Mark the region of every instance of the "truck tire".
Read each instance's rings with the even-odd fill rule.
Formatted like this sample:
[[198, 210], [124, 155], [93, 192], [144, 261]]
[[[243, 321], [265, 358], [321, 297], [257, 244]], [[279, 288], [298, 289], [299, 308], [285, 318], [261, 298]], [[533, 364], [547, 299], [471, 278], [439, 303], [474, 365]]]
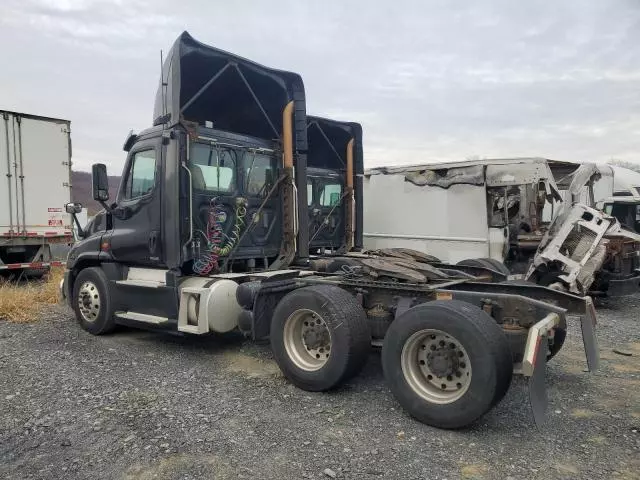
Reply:
[[286, 378], [299, 388], [309, 391], [325, 391], [336, 387], [357, 374], [363, 367], [370, 351], [371, 337], [368, 321], [365, 312], [352, 295], [339, 287], [327, 285], [316, 285], [297, 289], [285, 295], [276, 307], [272, 317], [270, 336], [272, 350], [276, 361]]
[[488, 268], [497, 271], [502, 274], [508, 277], [511, 273], [507, 266], [501, 262], [497, 260], [490, 258], [477, 258], [475, 259], [469, 259], [463, 260], [457, 263], [457, 265], [484, 268]]
[[410, 308], [392, 323], [387, 332], [382, 349], [382, 363], [385, 376], [392, 392], [402, 406], [414, 417], [422, 422], [439, 428], [452, 429], [464, 427], [478, 419], [501, 400], [510, 386], [513, 370], [513, 361], [508, 341], [501, 329], [488, 314], [476, 306], [463, 302], [453, 301], [434, 301]]
[[43, 268], [38, 268], [26, 269], [23, 271], [26, 278], [32, 280], [37, 280], [41, 279], [46, 275], [50, 273], [50, 267], [41, 267]]
[[109, 292], [109, 281], [100, 267], [90, 267], [80, 271], [73, 285], [73, 289], [72, 304], [77, 320], [83, 329], [94, 335], [99, 335], [111, 332], [115, 327], [112, 303]]

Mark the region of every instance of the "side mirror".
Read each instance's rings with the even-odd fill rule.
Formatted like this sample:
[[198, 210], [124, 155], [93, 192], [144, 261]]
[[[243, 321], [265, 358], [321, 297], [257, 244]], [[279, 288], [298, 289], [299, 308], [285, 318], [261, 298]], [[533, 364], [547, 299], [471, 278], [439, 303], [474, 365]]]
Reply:
[[72, 202], [65, 204], [65, 211], [70, 214], [71, 214], [74, 222], [76, 224], [78, 236], [81, 238], [85, 238], [85, 233], [82, 228], [76, 215], [82, 211], [82, 203], [74, 203]]
[[108, 179], [106, 166], [103, 164], [94, 164], [92, 167], [92, 191], [93, 199], [101, 203], [108, 201], [109, 199]]
[[65, 211], [70, 214], [77, 214], [81, 212], [82, 210], [82, 204], [80, 203], [68, 203], [66, 204], [65, 205]]

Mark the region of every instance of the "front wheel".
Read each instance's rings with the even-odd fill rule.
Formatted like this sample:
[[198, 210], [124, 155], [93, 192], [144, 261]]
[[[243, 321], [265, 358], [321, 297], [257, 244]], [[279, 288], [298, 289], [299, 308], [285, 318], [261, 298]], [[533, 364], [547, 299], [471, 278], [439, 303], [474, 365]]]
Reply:
[[488, 314], [474, 305], [457, 301], [433, 301], [409, 309], [393, 322], [387, 331], [382, 350], [382, 362], [385, 376], [392, 392], [402, 406], [413, 416], [422, 422], [440, 428], [452, 429], [467, 426], [482, 416], [503, 398], [510, 384], [513, 370], [513, 362], [508, 342], [502, 330]]
[[275, 359], [286, 378], [301, 389], [311, 391], [326, 391], [338, 386], [358, 373], [364, 365], [370, 350], [371, 334], [365, 312], [352, 295], [339, 287], [324, 285], [315, 285], [294, 290], [286, 295], [277, 305], [272, 317], [270, 340]]
[[109, 282], [103, 271], [98, 267], [90, 267], [80, 271], [74, 282], [73, 287], [72, 304], [77, 320], [83, 329], [95, 335], [105, 334], [111, 332], [115, 327], [115, 321], [112, 308], [112, 302], [109, 293]]

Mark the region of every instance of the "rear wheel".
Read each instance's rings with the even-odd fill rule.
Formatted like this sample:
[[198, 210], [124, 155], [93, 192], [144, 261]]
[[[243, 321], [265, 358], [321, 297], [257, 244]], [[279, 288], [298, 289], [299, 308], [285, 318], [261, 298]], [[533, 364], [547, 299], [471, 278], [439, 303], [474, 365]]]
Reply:
[[488, 268], [497, 271], [502, 274], [508, 277], [511, 273], [507, 266], [501, 262], [497, 260], [490, 258], [476, 258], [474, 259], [469, 259], [463, 260], [457, 263], [457, 265], [484, 268]]
[[112, 302], [109, 293], [109, 282], [103, 271], [98, 267], [90, 267], [80, 271], [73, 284], [73, 290], [72, 303], [77, 320], [83, 329], [95, 335], [105, 334], [111, 332], [115, 327], [115, 320], [113, 315]]
[[298, 289], [289, 293], [278, 303], [272, 317], [270, 340], [275, 359], [286, 378], [301, 389], [312, 391], [323, 391], [335, 388], [358, 373], [364, 365], [370, 350], [371, 336], [365, 312], [352, 295], [338, 287], [325, 285], [318, 285]]
[[456, 301], [434, 301], [411, 308], [393, 322], [387, 332], [382, 349], [382, 361], [385, 377], [398, 401], [412, 416], [425, 423], [440, 428], [458, 428], [466, 426], [478, 419], [502, 399], [510, 385], [513, 369], [513, 362], [508, 342], [502, 330], [486, 312], [468, 303]]

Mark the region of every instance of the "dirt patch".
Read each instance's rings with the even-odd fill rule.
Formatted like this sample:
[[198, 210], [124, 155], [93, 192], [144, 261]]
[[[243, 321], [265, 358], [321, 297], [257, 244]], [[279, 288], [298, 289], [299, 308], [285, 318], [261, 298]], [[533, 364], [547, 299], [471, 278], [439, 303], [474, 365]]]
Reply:
[[488, 466], [484, 464], [469, 464], [467, 465], [461, 466], [460, 473], [462, 478], [467, 479], [484, 479], [488, 471]]
[[576, 408], [576, 409], [571, 410], [570, 415], [575, 418], [591, 418], [595, 416], [595, 412], [592, 411], [584, 408]]
[[[127, 470], [124, 475], [124, 480], [151, 480], [160, 478], [167, 479], [195, 478], [200, 474], [206, 472], [208, 478], [215, 480], [221, 480], [233, 478], [238, 478], [238, 474], [231, 468], [229, 464], [223, 461], [219, 457], [212, 455], [201, 455], [203, 456], [178, 454], [165, 457], [154, 463], [145, 465], [139, 464], [134, 465]], [[197, 476], [192, 478], [188, 473]]]
[[587, 438], [587, 441], [594, 444], [599, 445], [605, 445], [608, 443], [606, 437], [602, 436], [592, 436]]
[[634, 365], [624, 364], [613, 364], [611, 366], [613, 370], [619, 373], [630, 373], [635, 374], [640, 373], [640, 367]]
[[276, 377], [282, 375], [278, 367], [274, 361], [261, 359], [244, 354], [232, 351], [225, 351], [224, 356], [229, 363], [227, 368], [230, 372], [244, 375], [250, 378], [263, 378]]
[[559, 478], [573, 478], [579, 474], [579, 470], [575, 465], [564, 463], [560, 464], [556, 464], [554, 467], [558, 474]]

